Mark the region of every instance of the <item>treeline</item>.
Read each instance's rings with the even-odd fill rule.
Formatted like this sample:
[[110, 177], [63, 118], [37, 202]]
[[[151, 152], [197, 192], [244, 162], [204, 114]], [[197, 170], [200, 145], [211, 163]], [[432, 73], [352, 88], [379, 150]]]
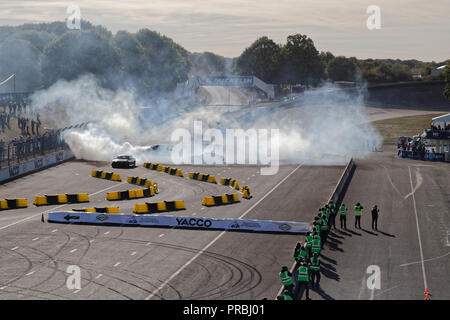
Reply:
[[[65, 22], [59, 22], [0, 27], [0, 81], [12, 74], [16, 74], [16, 92], [26, 92], [48, 87], [60, 79], [73, 80], [84, 74], [92, 73], [100, 80], [103, 86], [113, 89], [121, 87], [129, 87], [144, 95], [158, 95], [163, 92], [169, 92], [176, 88], [177, 83], [184, 82], [192, 75], [255, 75], [267, 83], [278, 84], [292, 84], [317, 85], [325, 80], [338, 81], [358, 81], [362, 79], [371, 82], [385, 82], [444, 79], [444, 74], [432, 75], [432, 70], [445, 63], [423, 62], [416, 60], [369, 59], [361, 60], [354, 57], [335, 56], [330, 52], [319, 52], [315, 47], [313, 40], [305, 35], [297, 34], [288, 36], [285, 44], [278, 44], [267, 37], [261, 37], [244, 50], [240, 56], [233, 59], [220, 56], [210, 52], [198, 53], [191, 53], [167, 37], [148, 29], [142, 29], [135, 33], [120, 31], [114, 35], [103, 26], [95, 26], [86, 21], [81, 21], [81, 30], [68, 30]], [[0, 90], [5, 90], [6, 84]]]
[[16, 73], [16, 90], [20, 92], [33, 91], [40, 88], [46, 88], [60, 79], [73, 80], [86, 73], [91, 73], [97, 76], [101, 81], [103, 86], [114, 89], [123, 86], [130, 86], [143, 94], [150, 94], [173, 90], [177, 83], [187, 80], [191, 64], [189, 60], [189, 53], [183, 48], [168, 38], [148, 29], [142, 29], [135, 33], [120, 31], [114, 35], [103, 26], [95, 26], [86, 21], [81, 21], [81, 30], [69, 30], [64, 22], [60, 22], [36, 24], [27, 24], [15, 27], [8, 26], [0, 27], [0, 80], [12, 74]]
[[358, 81], [363, 79], [369, 82], [389, 82], [419, 80], [435, 80], [444, 78], [444, 74], [432, 75], [432, 70], [446, 62], [424, 62], [416, 60], [370, 59], [361, 60], [354, 57], [335, 56], [330, 52], [319, 52], [310, 38], [304, 35], [297, 34], [288, 36], [285, 44], [277, 44], [267, 37], [261, 37], [251, 44], [235, 61], [235, 69], [237, 73], [256, 76], [267, 82], [277, 84], [298, 84], [317, 85], [321, 80], [344, 81]]

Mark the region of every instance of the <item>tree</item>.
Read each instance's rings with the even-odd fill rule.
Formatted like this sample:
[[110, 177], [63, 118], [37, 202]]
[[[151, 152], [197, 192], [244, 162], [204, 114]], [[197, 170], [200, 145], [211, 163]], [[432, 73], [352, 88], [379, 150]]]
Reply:
[[236, 64], [239, 74], [255, 76], [266, 82], [271, 83], [277, 82], [281, 58], [281, 50], [280, 46], [266, 36], [264, 36], [256, 40], [250, 47], [246, 48], [242, 54], [236, 59]]
[[282, 51], [283, 59], [283, 65], [282, 69], [283, 75], [283, 80], [291, 84], [311, 84], [316, 85], [325, 75], [325, 67], [319, 55], [319, 53], [316, 49], [312, 40], [305, 35], [297, 34], [296, 35], [287, 36], [287, 42]]
[[170, 39], [156, 32], [146, 29], [142, 29], [137, 32], [136, 37], [144, 49], [145, 63], [142, 67], [145, 68], [146, 83], [151, 91], [157, 92], [171, 90], [175, 89], [177, 83], [186, 81], [191, 65], [188, 59], [188, 52]]
[[12, 74], [16, 74], [16, 91], [23, 92], [29, 92], [38, 89], [41, 85], [42, 77], [40, 69], [39, 58], [40, 54], [39, 50], [28, 41], [20, 39], [11, 38], [4, 41], [0, 46], [0, 79], [4, 79]]
[[444, 95], [449, 101], [450, 99], [450, 61], [449, 61], [445, 69], [444, 76], [446, 83], [445, 92], [444, 90]]
[[87, 73], [91, 73], [98, 76], [105, 81], [107, 73], [112, 73], [120, 66], [120, 60], [117, 52], [109, 40], [101, 36], [96, 31], [81, 31], [76, 30], [69, 31], [48, 45], [44, 51], [41, 68], [42, 72], [45, 77], [45, 84], [48, 86], [60, 79], [73, 80], [82, 75]]
[[357, 65], [354, 59], [349, 59], [342, 56], [338, 56], [330, 61], [328, 64], [327, 69], [328, 76], [331, 80], [336, 81], [355, 81], [357, 73]]

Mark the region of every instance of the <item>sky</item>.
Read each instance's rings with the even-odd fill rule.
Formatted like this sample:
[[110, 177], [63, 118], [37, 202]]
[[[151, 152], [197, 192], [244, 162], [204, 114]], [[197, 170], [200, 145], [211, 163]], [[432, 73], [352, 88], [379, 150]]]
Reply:
[[[278, 0], [274, 1], [256, 0], [92, 0], [57, 1], [46, 0], [0, 0], [0, 25], [17, 25], [28, 23], [63, 21], [68, 18], [67, 8], [71, 5], [80, 6], [81, 18], [95, 24], [101, 24], [113, 32], [124, 30], [134, 32], [142, 28], [148, 28], [159, 32], [171, 38], [191, 52], [199, 52], [208, 51], [228, 57], [236, 57], [257, 38], [267, 36], [278, 43], [285, 43], [288, 35], [299, 33], [308, 35], [314, 42], [318, 51], [329, 51], [336, 55], [352, 56], [363, 59], [370, 58], [414, 59], [439, 62], [450, 58], [450, 0]], [[367, 21], [372, 13], [367, 13], [367, 9], [371, 4], [380, 8], [380, 29], [368, 30]]]

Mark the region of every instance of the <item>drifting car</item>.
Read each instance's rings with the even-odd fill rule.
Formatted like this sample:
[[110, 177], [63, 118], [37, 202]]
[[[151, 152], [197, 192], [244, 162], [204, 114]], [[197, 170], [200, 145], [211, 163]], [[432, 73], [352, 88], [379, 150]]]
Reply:
[[118, 157], [112, 160], [112, 167], [115, 168], [134, 168], [136, 165], [136, 159], [130, 155], [119, 155]]

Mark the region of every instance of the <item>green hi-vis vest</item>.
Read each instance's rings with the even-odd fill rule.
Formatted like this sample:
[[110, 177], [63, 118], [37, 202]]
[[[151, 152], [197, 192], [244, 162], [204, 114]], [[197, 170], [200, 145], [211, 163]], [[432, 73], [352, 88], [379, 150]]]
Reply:
[[321, 244], [319, 239], [315, 239], [312, 244], [311, 251], [312, 253], [319, 252], [320, 252], [321, 248]]
[[331, 210], [334, 210], [336, 206], [333, 202], [328, 205]]
[[286, 286], [292, 285], [293, 284], [292, 277], [288, 275], [288, 272], [286, 271], [282, 272], [279, 273], [283, 285]]
[[289, 295], [284, 295], [283, 298], [283, 300], [293, 300], [291, 296]]
[[309, 281], [309, 277], [308, 268], [305, 266], [300, 266], [298, 270], [298, 281], [304, 282], [308, 282]]
[[315, 227], [316, 231], [319, 232], [320, 232], [320, 226], [318, 223]]
[[307, 247], [310, 247], [312, 243], [313, 239], [313, 236], [311, 235], [307, 236], [306, 235], [305, 241], [306, 239]]
[[320, 269], [320, 258], [315, 259], [313, 256], [310, 260], [311, 264], [310, 269], [315, 271], [319, 271]]
[[304, 260], [302, 261], [306, 261], [307, 252], [305, 250], [301, 250], [299, 256], [298, 254], [297, 261], [298, 261], [302, 259]]
[[342, 216], [346, 216], [347, 212], [347, 207], [345, 206], [340, 206], [339, 211], [340, 209], [340, 215]]
[[356, 216], [361, 216], [362, 214], [362, 210], [360, 206], [356, 206], [354, 207], [355, 215]]

